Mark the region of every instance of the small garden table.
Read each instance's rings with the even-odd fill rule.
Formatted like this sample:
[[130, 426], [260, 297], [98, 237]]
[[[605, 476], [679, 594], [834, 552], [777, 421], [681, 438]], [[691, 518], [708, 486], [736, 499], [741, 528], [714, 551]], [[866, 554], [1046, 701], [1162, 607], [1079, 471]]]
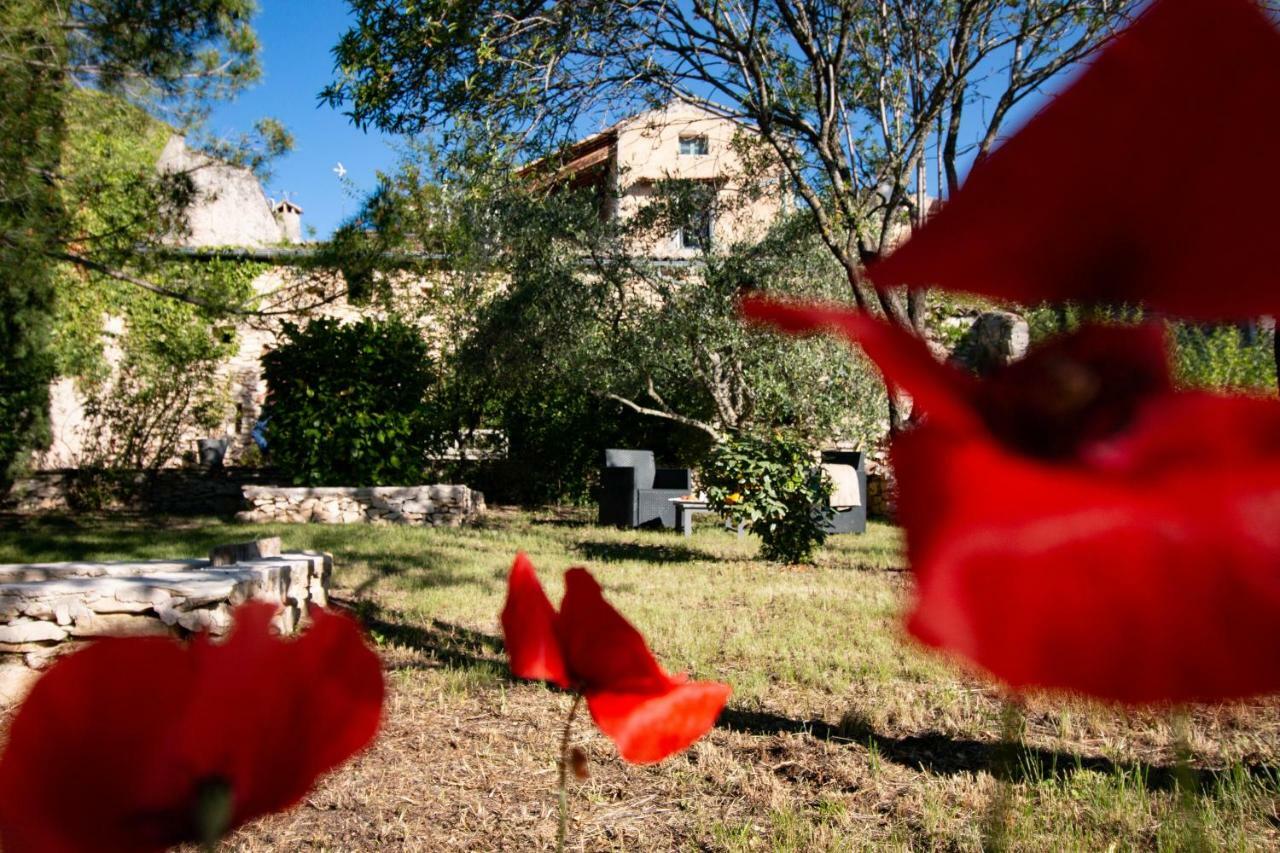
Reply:
[[675, 506], [675, 526], [683, 532], [684, 536], [691, 536], [692, 530], [692, 518], [694, 514], [711, 512], [707, 499], [691, 498], [671, 498], [670, 500]]
[[[683, 532], [684, 536], [692, 536], [692, 518], [694, 514], [712, 512], [706, 499], [689, 497], [691, 498], [671, 498], [670, 501], [675, 505], [676, 515], [675, 526]], [[745, 528], [745, 523], [737, 527], [738, 538], [742, 538]], [[731, 525], [726, 521], [726, 529], [732, 529]]]

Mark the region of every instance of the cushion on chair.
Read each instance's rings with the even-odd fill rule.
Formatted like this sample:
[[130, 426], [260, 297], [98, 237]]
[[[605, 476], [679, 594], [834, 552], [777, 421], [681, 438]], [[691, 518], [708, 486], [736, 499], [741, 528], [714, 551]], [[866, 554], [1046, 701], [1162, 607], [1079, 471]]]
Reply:
[[851, 465], [827, 463], [823, 463], [822, 467], [833, 483], [833, 489], [829, 502], [832, 507], [846, 507], [861, 506], [863, 501], [861, 492], [860, 481], [856, 468]]

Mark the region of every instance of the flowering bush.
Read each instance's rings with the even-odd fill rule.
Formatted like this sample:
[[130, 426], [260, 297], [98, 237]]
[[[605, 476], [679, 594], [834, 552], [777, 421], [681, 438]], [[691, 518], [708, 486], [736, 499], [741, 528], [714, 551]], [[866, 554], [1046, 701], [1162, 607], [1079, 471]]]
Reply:
[[727, 517], [735, 524], [743, 524], [762, 540], [761, 554], [765, 559], [787, 563], [809, 562], [814, 552], [825, 540], [830, 511], [828, 501], [832, 486], [829, 478], [816, 463], [809, 447], [799, 439], [776, 432], [765, 436], [739, 435], [717, 446], [703, 472], [709, 506]]
[[286, 642], [270, 634], [273, 606], [249, 602], [236, 610], [234, 630], [226, 641], [216, 645], [202, 634], [187, 646], [166, 638], [105, 639], [61, 659], [37, 683], [14, 719], [0, 766], [0, 837], [5, 851], [158, 851], [187, 841], [211, 846], [242, 823], [297, 803], [320, 775], [334, 768], [370, 743], [379, 725], [383, 694], [382, 667], [351, 619], [319, 609], [310, 628], [299, 640]]

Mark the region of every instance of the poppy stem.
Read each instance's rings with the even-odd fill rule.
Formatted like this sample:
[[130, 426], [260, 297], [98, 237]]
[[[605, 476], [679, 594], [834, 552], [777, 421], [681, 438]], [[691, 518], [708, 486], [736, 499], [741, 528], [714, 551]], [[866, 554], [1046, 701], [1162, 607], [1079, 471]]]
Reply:
[[996, 786], [984, 817], [983, 828], [983, 849], [990, 851], [1007, 851], [1011, 845], [1010, 833], [1015, 797], [1014, 782], [1025, 732], [1025, 715], [1022, 701], [1018, 696], [1010, 695], [1004, 699], [1001, 710], [1001, 739], [997, 748], [992, 770]]
[[1198, 801], [1203, 793], [1199, 774], [1194, 766], [1193, 723], [1188, 709], [1181, 707], [1173, 710], [1171, 722], [1176, 758], [1174, 768], [1179, 818], [1185, 833], [1188, 849], [1207, 849], [1211, 846], [1200, 810]]
[[570, 758], [569, 753], [570, 747], [571, 727], [582, 700], [581, 694], [576, 694], [564, 727], [561, 742], [558, 766], [559, 820], [557, 838], [557, 853], [564, 853], [567, 830], [568, 812], [567, 777]]

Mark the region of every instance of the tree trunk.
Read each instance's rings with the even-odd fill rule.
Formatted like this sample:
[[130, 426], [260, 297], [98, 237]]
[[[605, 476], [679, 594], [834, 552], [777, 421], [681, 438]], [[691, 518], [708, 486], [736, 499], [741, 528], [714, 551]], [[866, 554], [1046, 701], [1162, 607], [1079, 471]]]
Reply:
[[889, 428], [890, 441], [908, 429], [910, 425], [910, 415], [906, 401], [898, 392], [894, 386], [886, 382], [885, 386], [888, 412]]

